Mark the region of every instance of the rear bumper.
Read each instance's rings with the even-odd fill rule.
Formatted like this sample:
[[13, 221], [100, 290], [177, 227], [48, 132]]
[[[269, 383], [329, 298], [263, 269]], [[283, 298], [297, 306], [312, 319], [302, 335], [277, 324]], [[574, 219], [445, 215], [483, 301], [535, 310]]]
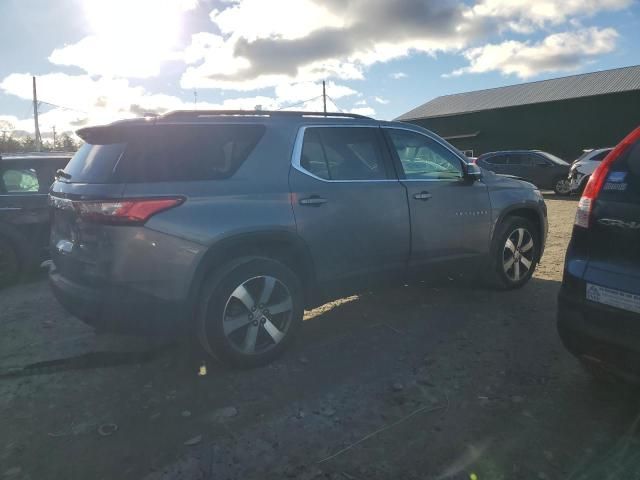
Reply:
[[145, 335], [174, 335], [185, 331], [189, 321], [189, 311], [186, 304], [179, 302], [169, 302], [128, 288], [111, 286], [105, 287], [89, 287], [72, 282], [61, 275], [52, 267], [49, 273], [49, 284], [56, 298], [70, 313], [96, 329], [106, 332]]
[[597, 364], [602, 368], [625, 377], [638, 377], [640, 373], [640, 315], [588, 301], [583, 293], [563, 287], [560, 292], [558, 300], [557, 326], [560, 337], [566, 348], [573, 354], [584, 361]]

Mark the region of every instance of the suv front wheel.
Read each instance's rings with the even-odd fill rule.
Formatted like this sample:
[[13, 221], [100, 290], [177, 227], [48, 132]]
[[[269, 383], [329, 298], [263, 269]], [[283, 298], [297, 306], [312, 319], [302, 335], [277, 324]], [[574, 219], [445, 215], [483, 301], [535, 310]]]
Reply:
[[497, 228], [493, 246], [494, 264], [494, 269], [493, 273], [495, 282], [500, 288], [509, 289], [519, 288], [529, 281], [534, 272], [540, 257], [540, 240], [537, 227], [529, 220], [518, 216], [512, 216], [505, 219]]
[[254, 367], [266, 364], [281, 354], [291, 342], [301, 325], [304, 311], [302, 287], [297, 275], [285, 265], [277, 260], [260, 257], [244, 257], [232, 261], [211, 276], [204, 285], [201, 296], [196, 328], [199, 343], [208, 354], [224, 362], [241, 367]]

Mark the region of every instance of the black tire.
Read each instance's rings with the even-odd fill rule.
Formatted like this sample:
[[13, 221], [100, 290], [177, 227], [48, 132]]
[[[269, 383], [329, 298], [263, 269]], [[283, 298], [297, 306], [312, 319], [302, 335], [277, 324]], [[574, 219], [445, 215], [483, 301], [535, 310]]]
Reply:
[[[492, 267], [490, 283], [501, 289], [513, 289], [520, 288], [528, 282], [533, 274], [540, 258], [540, 234], [536, 225], [527, 218], [516, 216], [508, 216], [497, 226], [492, 247]], [[525, 258], [530, 263], [530, 267], [517, 278], [515, 274], [515, 251], [514, 255], [514, 265], [505, 271], [506, 263], [509, 259], [507, 249], [507, 241], [515, 234], [517, 239], [519, 229], [524, 229], [525, 233], [520, 246], [521, 251], [520, 256]], [[521, 267], [524, 271], [525, 264], [521, 259], [518, 266], [519, 272]], [[529, 238], [533, 243], [530, 250], [524, 251], [529, 242]]]
[[19, 280], [21, 271], [21, 264], [19, 254], [17, 250], [12, 243], [4, 237], [0, 237], [0, 288], [13, 284]]
[[[198, 311], [196, 317], [196, 336], [201, 347], [208, 355], [233, 366], [246, 368], [262, 366], [276, 359], [293, 341], [302, 323], [304, 310], [303, 289], [300, 281], [296, 274], [284, 264], [277, 260], [261, 257], [243, 257], [231, 261], [215, 272], [206, 280], [201, 291]], [[258, 303], [267, 289], [267, 279], [275, 279], [269, 299], [262, 310], [258, 308]], [[230, 332], [225, 333], [225, 326], [230, 329], [230, 319], [240, 319], [240, 317], [254, 319], [241, 327], [237, 327]], [[246, 306], [247, 302], [234, 295], [241, 289], [249, 293], [249, 297], [254, 304], [253, 310]], [[254, 352], [240, 351], [251, 343], [249, 330], [256, 332], [253, 336]], [[284, 304], [291, 307], [285, 312], [269, 312], [269, 307], [282, 309]], [[236, 309], [234, 314], [230, 315], [231, 309]]]
[[567, 177], [563, 176], [560, 176], [554, 179], [553, 186], [553, 190], [556, 195], [562, 196], [566, 196], [570, 195], [571, 191], [570, 187], [570, 183]]

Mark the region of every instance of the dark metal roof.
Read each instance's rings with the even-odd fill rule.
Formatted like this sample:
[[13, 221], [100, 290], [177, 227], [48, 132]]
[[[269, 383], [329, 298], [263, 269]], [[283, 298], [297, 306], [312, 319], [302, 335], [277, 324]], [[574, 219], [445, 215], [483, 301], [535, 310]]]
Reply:
[[636, 90], [640, 90], [640, 65], [589, 73], [515, 85], [438, 97], [400, 116], [397, 120], [411, 120], [424, 118], [437, 117], [517, 106], [578, 98]]

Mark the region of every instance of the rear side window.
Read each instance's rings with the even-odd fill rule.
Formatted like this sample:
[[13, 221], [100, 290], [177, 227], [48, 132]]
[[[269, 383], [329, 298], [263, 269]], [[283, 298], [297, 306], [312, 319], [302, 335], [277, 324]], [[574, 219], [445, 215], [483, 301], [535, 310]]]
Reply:
[[320, 128], [306, 128], [300, 162], [301, 167], [317, 177], [329, 180], [375, 180], [388, 178], [383, 155], [384, 148], [381, 142], [377, 128], [343, 127], [324, 127]]
[[234, 174], [252, 152], [264, 134], [265, 127], [261, 125], [201, 125], [196, 126], [157, 126], [131, 140], [128, 144], [123, 156], [117, 167], [117, 178], [126, 183], [178, 181], [213, 180], [227, 178]]
[[507, 157], [504, 155], [494, 155], [488, 157], [484, 159], [485, 162], [492, 165], [505, 165], [507, 162]]
[[117, 143], [97, 144], [84, 144], [64, 169], [69, 178], [65, 176], [61, 180], [77, 183], [134, 183], [207, 180], [222, 179], [230, 177], [250, 155], [264, 134], [265, 129], [263, 125], [161, 125], [152, 127], [142, 127], [132, 128], [127, 131], [109, 135], [110, 142], [117, 138]]
[[10, 194], [31, 193], [38, 193], [40, 189], [40, 186], [37, 173], [34, 168], [9, 168], [3, 170], [1, 179], [2, 181], [3, 191]]

